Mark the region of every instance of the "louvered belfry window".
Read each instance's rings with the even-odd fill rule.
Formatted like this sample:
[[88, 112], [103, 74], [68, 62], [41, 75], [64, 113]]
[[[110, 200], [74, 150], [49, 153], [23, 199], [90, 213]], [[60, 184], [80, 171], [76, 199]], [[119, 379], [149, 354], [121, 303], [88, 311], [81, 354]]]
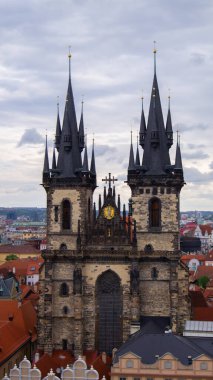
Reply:
[[150, 202], [150, 227], [160, 227], [160, 207], [161, 209], [160, 200], [157, 198], [152, 198]]
[[70, 201], [68, 200], [63, 200], [62, 205], [62, 229], [65, 230], [70, 230], [71, 224], [71, 208]]

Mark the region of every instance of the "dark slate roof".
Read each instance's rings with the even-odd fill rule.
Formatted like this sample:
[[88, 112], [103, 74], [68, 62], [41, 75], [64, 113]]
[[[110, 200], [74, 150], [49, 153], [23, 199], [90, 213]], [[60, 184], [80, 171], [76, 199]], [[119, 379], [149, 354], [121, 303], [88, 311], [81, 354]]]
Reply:
[[171, 322], [169, 317], [147, 316], [141, 316], [140, 324], [140, 328], [143, 333], [164, 333], [167, 328], [171, 325]]
[[203, 354], [205, 354], [212, 358], [213, 356], [213, 338], [199, 338], [193, 339], [186, 337], [175, 335], [172, 333], [160, 333], [162, 334], [144, 333], [140, 331], [135, 334], [125, 343], [124, 343], [116, 353], [115, 357], [114, 362], [117, 362], [119, 357], [129, 352], [131, 352], [136, 355], [140, 357], [142, 362], [146, 364], [153, 364], [157, 359], [156, 355], [162, 356], [168, 353], [172, 354], [175, 357], [180, 360], [183, 365], [189, 365], [188, 356], [191, 356], [192, 359], [196, 358]]

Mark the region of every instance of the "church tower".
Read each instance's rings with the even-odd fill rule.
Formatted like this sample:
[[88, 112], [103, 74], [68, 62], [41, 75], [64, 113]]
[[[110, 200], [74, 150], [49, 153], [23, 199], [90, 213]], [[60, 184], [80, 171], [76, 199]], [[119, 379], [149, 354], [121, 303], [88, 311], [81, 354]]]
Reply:
[[99, 195], [98, 206], [93, 202], [93, 193], [96, 187], [96, 172], [94, 146], [93, 142], [90, 170], [88, 163], [87, 149], [84, 133], [83, 104], [78, 128], [71, 82], [70, 57], [69, 55], [69, 80], [62, 129], [58, 110], [55, 141], [51, 170], [49, 163], [47, 141], [45, 151], [43, 174], [43, 185], [47, 195], [47, 249], [43, 251], [44, 265], [41, 272], [40, 283], [39, 322], [38, 327], [39, 349], [51, 354], [54, 349], [71, 350], [76, 356], [90, 350], [112, 354], [112, 350], [127, 340], [134, 327], [144, 323], [147, 319], [157, 318], [166, 320], [175, 332], [181, 332], [185, 320], [189, 319], [188, 274], [185, 267], [180, 264], [179, 235], [179, 195], [184, 182], [180, 145], [177, 141], [175, 165], [171, 165], [169, 150], [173, 143], [173, 135], [170, 108], [169, 104], [166, 126], [163, 119], [156, 70], [154, 74], [148, 121], [146, 125], [143, 107], [142, 108], [139, 142], [144, 151], [141, 163], [138, 144], [135, 158], [131, 140], [127, 182], [131, 189], [132, 194], [127, 210], [126, 205], [121, 205], [120, 195], [116, 195], [115, 183], [116, 179], [111, 173], [102, 180], [107, 184], [104, 188], [103, 196]]
[[137, 231], [137, 251], [139, 260], [140, 282], [140, 314], [143, 322], [143, 317], [169, 317], [173, 332], [182, 332], [184, 322], [189, 316], [188, 283], [188, 275], [185, 269], [180, 263], [179, 226], [179, 203], [180, 191], [184, 184], [183, 171], [179, 141], [177, 141], [175, 165], [171, 164], [169, 151], [173, 143], [173, 133], [170, 108], [170, 96], [166, 126], [164, 124], [156, 71], [156, 50], [154, 50], [154, 77], [152, 87], [148, 121], [146, 126], [142, 100], [142, 108], [139, 139], [140, 144], [143, 149], [143, 156], [141, 165], [138, 159], [134, 160], [132, 142], [130, 148], [128, 175], [128, 181], [132, 194], [132, 218], [136, 221]]
[[[94, 146], [93, 147], [90, 171], [88, 167], [88, 159], [84, 133], [83, 102], [80, 121], [78, 129], [71, 81], [71, 55], [69, 55], [69, 79], [62, 129], [58, 110], [55, 139], [55, 146], [53, 150], [52, 169], [49, 169], [48, 149], [46, 144], [43, 173], [43, 186], [47, 194], [47, 248], [43, 255], [45, 263], [41, 279], [41, 298], [39, 310], [39, 345], [46, 352], [51, 353], [54, 348], [71, 349], [75, 348], [76, 352], [81, 352], [83, 335], [82, 308], [82, 262], [77, 258], [81, 256], [81, 246], [85, 244], [85, 226], [90, 224], [93, 212], [92, 205], [93, 192], [96, 187], [96, 176]], [[83, 163], [81, 155], [84, 149]], [[55, 148], [58, 152], [56, 160]]]

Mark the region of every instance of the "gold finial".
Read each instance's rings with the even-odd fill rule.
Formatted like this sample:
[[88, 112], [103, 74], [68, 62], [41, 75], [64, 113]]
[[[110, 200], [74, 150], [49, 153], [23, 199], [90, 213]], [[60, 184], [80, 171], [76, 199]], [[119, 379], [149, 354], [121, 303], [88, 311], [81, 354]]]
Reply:
[[71, 53], [71, 46], [68, 47], [69, 49], [68, 57], [69, 59], [70, 60], [72, 56]]
[[154, 72], [156, 75], [156, 55], [157, 51], [156, 46], [156, 41], [153, 41], [154, 45], [153, 51], [154, 55]]

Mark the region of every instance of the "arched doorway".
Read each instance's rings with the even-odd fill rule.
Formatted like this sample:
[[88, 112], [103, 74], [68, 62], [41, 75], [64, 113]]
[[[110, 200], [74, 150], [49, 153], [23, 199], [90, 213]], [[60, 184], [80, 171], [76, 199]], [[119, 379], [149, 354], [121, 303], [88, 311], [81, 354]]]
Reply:
[[112, 354], [112, 349], [117, 348], [121, 345], [122, 341], [122, 291], [119, 277], [114, 271], [108, 270], [99, 276], [96, 283], [96, 349], [100, 352], [105, 352], [108, 354]]

